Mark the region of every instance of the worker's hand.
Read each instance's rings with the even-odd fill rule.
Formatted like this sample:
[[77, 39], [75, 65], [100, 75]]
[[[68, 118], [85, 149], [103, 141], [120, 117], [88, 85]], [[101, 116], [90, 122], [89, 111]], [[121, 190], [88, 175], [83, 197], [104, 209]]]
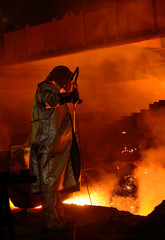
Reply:
[[72, 92], [71, 93], [71, 101], [73, 104], [77, 102], [78, 102], [79, 98], [79, 93], [78, 88], [74, 88]]

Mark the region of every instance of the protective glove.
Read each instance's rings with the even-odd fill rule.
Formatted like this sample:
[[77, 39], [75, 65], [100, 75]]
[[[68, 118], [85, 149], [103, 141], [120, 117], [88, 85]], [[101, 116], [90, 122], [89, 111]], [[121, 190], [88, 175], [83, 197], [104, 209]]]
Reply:
[[71, 102], [74, 104], [79, 101], [79, 93], [78, 88], [74, 88], [72, 92], [70, 93], [71, 95]]
[[60, 93], [59, 96], [60, 101], [59, 104], [62, 105], [62, 104], [72, 102], [73, 104], [77, 102], [79, 99], [79, 92], [77, 88], [74, 88], [72, 92], [70, 93], [65, 92], [67, 93]]

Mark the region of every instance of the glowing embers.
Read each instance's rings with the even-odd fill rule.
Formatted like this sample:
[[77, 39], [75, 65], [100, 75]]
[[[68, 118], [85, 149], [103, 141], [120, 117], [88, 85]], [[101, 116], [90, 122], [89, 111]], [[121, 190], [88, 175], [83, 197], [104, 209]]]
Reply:
[[129, 175], [122, 176], [117, 184], [114, 189], [112, 193], [112, 197], [118, 197], [116, 196], [123, 197], [128, 197], [137, 198], [137, 185], [136, 180], [132, 174], [127, 174]]
[[129, 152], [127, 153], [132, 153], [137, 150], [137, 148], [133, 148], [129, 149], [127, 147], [123, 147], [125, 148], [120, 152], [122, 153]]
[[[116, 174], [108, 174], [104, 171], [100, 173], [99, 179], [96, 179], [91, 182], [91, 178], [88, 184], [91, 201], [90, 200], [86, 186], [83, 184], [80, 192], [75, 193], [70, 195], [70, 198], [69, 198], [63, 202], [67, 204], [88, 205], [93, 205], [98, 206], [111, 207], [116, 208], [121, 211], [128, 211], [131, 213], [141, 215], [147, 215], [153, 211], [155, 207], [161, 203], [165, 198], [165, 192], [163, 183], [165, 182], [165, 168], [156, 162], [152, 163], [151, 158], [154, 154], [153, 150], [148, 156], [150, 161], [148, 162], [145, 161], [137, 166], [134, 166], [129, 164], [123, 174], [117, 177]], [[17, 211], [22, 210], [10, 204], [11, 210], [15, 210]], [[117, 166], [118, 171], [123, 170], [123, 166]], [[35, 208], [37, 212], [42, 207], [40, 206]], [[154, 153], [158, 156], [157, 152]]]
[[116, 207], [119, 211], [120, 210], [128, 211], [134, 214], [137, 214], [139, 210], [138, 198], [137, 193], [137, 183], [136, 178], [132, 175], [134, 174], [129, 174], [121, 176], [118, 182], [114, 188], [110, 202], [110, 206], [112, 207]]
[[[139, 207], [137, 201], [138, 203], [137, 196], [137, 184], [134, 177], [131, 173], [133, 173], [135, 166], [129, 164], [127, 167], [127, 171], [125, 171], [123, 175], [117, 176], [116, 174], [108, 173], [102, 170], [97, 171], [93, 172], [96, 173], [92, 175], [92, 173], [88, 171], [88, 176], [91, 181], [89, 181], [89, 195], [87, 189], [84, 184], [80, 192], [76, 192], [75, 194], [71, 195], [72, 196], [63, 202], [68, 204], [87, 205], [91, 205], [109, 207], [114, 207], [124, 211], [128, 211], [132, 213], [137, 213]], [[94, 176], [97, 176], [97, 179], [93, 180]], [[92, 179], [90, 178], [91, 174], [93, 177]]]
[[[90, 192], [90, 196], [92, 201], [92, 205], [96, 206], [113, 207], [123, 211], [128, 211], [134, 214], [137, 214], [139, 209], [138, 201], [139, 200], [133, 197], [125, 197], [117, 196], [117, 195], [112, 198], [110, 192], [107, 191], [107, 187], [106, 186], [102, 188], [98, 186], [94, 185], [96, 186], [91, 186]], [[83, 206], [84, 205], [91, 205], [90, 199], [87, 192], [84, 187], [84, 189], [80, 192], [72, 195], [74, 196], [64, 201], [65, 204], [74, 204]]]

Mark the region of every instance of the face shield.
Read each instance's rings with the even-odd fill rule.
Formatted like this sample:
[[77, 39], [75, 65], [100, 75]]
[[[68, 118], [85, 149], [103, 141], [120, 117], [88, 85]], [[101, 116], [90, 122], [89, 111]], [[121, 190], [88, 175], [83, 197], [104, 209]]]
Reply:
[[61, 65], [54, 68], [49, 74], [47, 78], [47, 80], [52, 80], [56, 82], [60, 87], [60, 88], [64, 88], [66, 91], [70, 91], [72, 85], [77, 84], [77, 80], [79, 72], [79, 70], [78, 66], [74, 72], [74, 73], [70, 71], [68, 67], [64, 66]]
[[65, 88], [65, 87], [70, 79], [70, 82], [73, 74], [69, 69], [69, 68], [66, 67], [61, 65], [62, 66], [58, 66], [53, 69], [49, 74], [47, 78], [47, 80], [54, 81], [61, 87], [59, 88]]

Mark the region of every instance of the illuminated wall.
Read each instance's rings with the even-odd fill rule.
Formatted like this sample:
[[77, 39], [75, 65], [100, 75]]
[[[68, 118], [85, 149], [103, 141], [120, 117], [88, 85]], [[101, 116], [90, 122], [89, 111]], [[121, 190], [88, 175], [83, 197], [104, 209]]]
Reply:
[[5, 50], [4, 59], [5, 63], [26, 61], [70, 53], [76, 52], [87, 49], [92, 49], [98, 47], [105, 47], [123, 44], [141, 40], [143, 40], [158, 36], [164, 36], [165, 30], [165, 16], [164, 18], [165, 5], [163, 0], [144, 0], [146, 1], [138, 0], [131, 1], [125, 0], [119, 1], [109, 1], [101, 9], [82, 12], [78, 15], [73, 15], [70, 11], [60, 20], [52, 19], [52, 22], [47, 23], [35, 26], [27, 26], [23, 29], [5, 34], [4, 37]]

